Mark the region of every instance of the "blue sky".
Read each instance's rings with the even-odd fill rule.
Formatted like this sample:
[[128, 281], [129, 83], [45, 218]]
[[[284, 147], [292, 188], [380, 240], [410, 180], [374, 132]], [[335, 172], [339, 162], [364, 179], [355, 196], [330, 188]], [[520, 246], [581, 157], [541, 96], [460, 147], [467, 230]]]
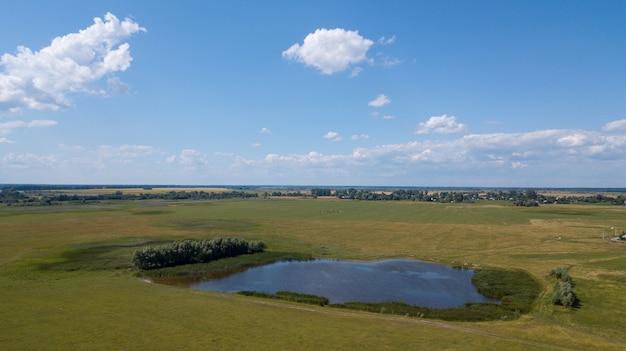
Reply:
[[26, 1], [4, 3], [0, 12], [0, 144], [0, 183], [161, 184], [200, 185], [339, 185], [530, 187], [626, 187], [626, 1], [176, 1]]

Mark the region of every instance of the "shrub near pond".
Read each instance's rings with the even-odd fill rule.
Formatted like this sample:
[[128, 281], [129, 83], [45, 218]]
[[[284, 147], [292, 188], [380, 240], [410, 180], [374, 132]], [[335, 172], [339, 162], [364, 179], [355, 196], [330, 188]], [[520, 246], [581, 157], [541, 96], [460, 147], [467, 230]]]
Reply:
[[135, 268], [142, 270], [148, 270], [181, 265], [199, 263], [206, 263], [217, 259], [238, 256], [244, 254], [263, 252], [266, 247], [265, 242], [249, 242], [240, 238], [229, 237], [227, 238], [216, 238], [209, 240], [195, 241], [197, 240], [184, 240], [156, 246], [148, 246], [135, 251], [132, 258], [132, 263]]
[[554, 292], [552, 298], [552, 303], [556, 305], [561, 305], [567, 307], [571, 307], [575, 305], [578, 301], [577, 297], [573, 291], [574, 283], [566, 268], [561, 267], [557, 267], [550, 271], [550, 275], [556, 278], [557, 280], [554, 284]]

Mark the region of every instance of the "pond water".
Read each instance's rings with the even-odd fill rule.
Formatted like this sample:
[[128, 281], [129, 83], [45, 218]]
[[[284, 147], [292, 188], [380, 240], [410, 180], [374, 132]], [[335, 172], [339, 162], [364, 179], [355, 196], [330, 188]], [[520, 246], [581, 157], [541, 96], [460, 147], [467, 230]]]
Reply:
[[288, 291], [305, 294], [311, 294], [328, 298], [330, 303], [403, 301], [408, 304], [432, 308], [444, 308], [460, 306], [467, 302], [497, 302], [478, 293], [476, 288], [472, 285], [473, 270], [460, 270], [445, 266], [411, 260], [398, 259], [369, 262], [359, 262], [322, 259], [309, 261], [285, 261], [257, 267], [224, 278], [192, 284], [190, 288], [231, 293], [247, 290], [273, 294], [279, 291]]

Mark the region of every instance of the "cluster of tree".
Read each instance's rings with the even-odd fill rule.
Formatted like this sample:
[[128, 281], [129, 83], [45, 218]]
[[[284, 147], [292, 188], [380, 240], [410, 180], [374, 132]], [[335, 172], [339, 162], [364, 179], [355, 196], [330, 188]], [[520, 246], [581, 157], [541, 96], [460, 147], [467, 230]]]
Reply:
[[7, 187], [0, 189], [0, 203], [10, 204], [17, 203], [22, 202], [20, 201], [24, 201], [29, 198], [24, 192], [16, 189], [12, 187]]
[[305, 197], [308, 195], [298, 190], [299, 191], [274, 191], [270, 192], [266, 191], [263, 193], [263, 197], [266, 198], [270, 196], [275, 197], [279, 197], [283, 196], [288, 197]]
[[571, 307], [575, 305], [578, 300], [573, 290], [574, 283], [566, 268], [561, 267], [557, 267], [550, 271], [550, 275], [557, 279], [554, 285], [554, 292], [552, 298], [552, 303], [556, 305], [561, 305], [567, 307]]
[[209, 262], [218, 259], [260, 252], [264, 251], [266, 247], [265, 243], [261, 241], [253, 241], [249, 242], [243, 239], [234, 237], [229, 237], [225, 238], [214, 238], [210, 240], [184, 240], [156, 246], [149, 246], [136, 250], [132, 257], [132, 263], [135, 268], [142, 270], [147, 270], [189, 264]]

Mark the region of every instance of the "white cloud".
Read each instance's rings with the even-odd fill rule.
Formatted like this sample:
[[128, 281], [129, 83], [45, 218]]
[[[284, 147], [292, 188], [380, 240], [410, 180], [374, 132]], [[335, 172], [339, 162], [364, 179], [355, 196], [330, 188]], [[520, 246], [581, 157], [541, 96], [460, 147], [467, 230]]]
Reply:
[[166, 158], [166, 162], [179, 164], [187, 170], [196, 170], [203, 167], [209, 165], [209, 161], [206, 155], [194, 149], [186, 149], [181, 151], [181, 153], [177, 155], [173, 155]]
[[[524, 181], [536, 181], [536, 186], [588, 186], [588, 179], [593, 185], [602, 186], [598, 179], [607, 186], [624, 186], [623, 179], [616, 177], [626, 161], [626, 133], [560, 129], [550, 129], [518, 133], [471, 134], [443, 140], [432, 139], [354, 148], [346, 153], [328, 154], [314, 151], [302, 153], [269, 154], [258, 159], [247, 159], [232, 153], [213, 153], [222, 157], [219, 165], [210, 163], [208, 157], [198, 150], [188, 149], [168, 156], [154, 147], [142, 145], [103, 146], [93, 149], [76, 146], [60, 145], [58, 154], [10, 153], [0, 157], [0, 178], [15, 181], [41, 182], [46, 179], [65, 180], [69, 178], [87, 182], [108, 182], [115, 180], [123, 183], [133, 178], [139, 184], [164, 181], [175, 182], [187, 176], [200, 183], [209, 179], [231, 184], [237, 183], [330, 184], [451, 185], [512, 186], [532, 186]], [[342, 137], [336, 132], [329, 132], [325, 136], [329, 141]], [[571, 183], [563, 183], [566, 175], [576, 175]], [[366, 139], [366, 134], [351, 136], [353, 140]]]
[[21, 169], [34, 168], [39, 169], [43, 167], [46, 168], [51, 167], [58, 163], [58, 161], [56, 157], [52, 155], [37, 155], [33, 153], [28, 153], [20, 154], [10, 153], [5, 155], [0, 161], [1, 168], [10, 169]]
[[563, 146], [567, 147], [571, 147], [584, 145], [587, 141], [587, 137], [585, 134], [581, 133], [575, 133], [573, 134], [564, 136], [557, 139], [557, 143]]
[[97, 154], [101, 157], [109, 159], [131, 159], [139, 157], [154, 155], [160, 153], [159, 149], [155, 148], [151, 146], [139, 145], [127, 145], [115, 146], [107, 145], [103, 145], [98, 148]]
[[354, 78], [358, 76], [363, 70], [364, 69], [360, 67], [356, 67], [351, 71], [350, 76], [350, 78]]
[[14, 142], [4, 137], [0, 137], [0, 144], [13, 144]]
[[[441, 174], [463, 170], [474, 172], [493, 172], [497, 170], [498, 174], [509, 174], [512, 178], [519, 172], [528, 172], [547, 175], [547, 168], [555, 172], [565, 167], [580, 167], [581, 173], [594, 164], [597, 168], [602, 162], [626, 162], [626, 135], [614, 136], [592, 131], [551, 129], [518, 133], [473, 134], [450, 140], [428, 140], [355, 148], [351, 153], [326, 155], [316, 152], [305, 154], [270, 154], [259, 160], [249, 160], [239, 157], [234, 168], [242, 167], [251, 174], [262, 168], [269, 179], [273, 179], [270, 174], [283, 175], [287, 178], [301, 175], [322, 177], [332, 175], [346, 177], [344, 181], [349, 181], [357, 175], [364, 175], [398, 177], [408, 174], [423, 174], [429, 170]], [[339, 134], [331, 132], [326, 135], [327, 139], [335, 138]], [[358, 139], [362, 137], [354, 135], [351, 139]]]
[[98, 161], [94, 164], [98, 168], [106, 168], [109, 164], [120, 165], [129, 165], [138, 162], [139, 160], [148, 158], [151, 156], [159, 155], [161, 151], [155, 147], [142, 145], [123, 145], [119, 146], [101, 145], [98, 149], [94, 150], [82, 149], [76, 149], [75, 151], [86, 153], [85, 158], [86, 160], [94, 158]]
[[271, 130], [267, 128], [264, 127], [259, 130], [260, 135], [261, 134], [272, 134]]
[[0, 123], [0, 135], [6, 135], [11, 133], [14, 129], [23, 128], [32, 128], [45, 127], [49, 127], [57, 125], [57, 122], [53, 120], [34, 120], [27, 122], [14, 120], [8, 122]]
[[419, 123], [419, 125], [414, 134], [446, 134], [463, 133], [468, 131], [468, 127], [466, 125], [462, 124], [456, 122], [456, 116], [449, 116], [445, 115], [439, 116], [433, 116], [426, 122]]
[[343, 140], [343, 138], [338, 133], [331, 131], [328, 132], [328, 133], [323, 136], [323, 138], [336, 142]]
[[[367, 60], [367, 52], [374, 42], [361, 36], [356, 31], [352, 31], [339, 28], [334, 29], [318, 29], [313, 33], [308, 34], [301, 45], [297, 43], [292, 45], [290, 48], [282, 52], [282, 56], [287, 59], [303, 63], [308, 66], [312, 66], [320, 70], [322, 74], [330, 75], [347, 69], [350, 65], [354, 65]], [[357, 74], [361, 71], [356, 71]]]
[[[16, 56], [5, 52], [0, 58], [0, 65], [4, 67], [4, 72], [0, 73], [0, 111], [19, 113], [22, 109], [49, 110], [54, 111], [69, 107], [71, 103], [66, 94], [73, 93], [104, 94], [103, 90], [97, 87], [97, 82], [104, 77], [118, 71], [123, 71], [129, 68], [132, 60], [128, 43], [120, 42], [135, 33], [146, 30], [129, 19], [120, 20], [111, 13], [107, 13], [103, 19], [94, 17], [94, 24], [76, 33], [54, 38], [49, 46], [34, 52], [30, 49], [22, 46], [18, 47]], [[114, 90], [128, 87], [115, 78], [109, 78], [109, 84]]]
[[396, 39], [396, 37], [395, 35], [391, 36], [393, 37], [387, 38], [383, 36], [377, 40], [378, 44], [383, 45], [387, 45], [395, 43]]
[[230, 152], [225, 152], [217, 151], [219, 152], [214, 152], [214, 155], [217, 156], [229, 157], [233, 157], [238, 156], [234, 153]]
[[131, 89], [129, 85], [123, 82], [117, 77], [115, 77], [107, 79], [107, 85], [112, 96], [113, 95], [130, 95], [131, 93]]
[[383, 57], [380, 63], [383, 67], [388, 68], [392, 67], [401, 63], [403, 61], [398, 58], [387, 57]]
[[369, 135], [365, 134], [362, 134], [358, 135], [353, 135], [351, 136], [351, 140], [364, 140], [369, 139]]
[[258, 142], [254, 142], [256, 143], [253, 143], [252, 142], [251, 147], [257, 148], [261, 146], [262, 146], [262, 144]]
[[368, 102], [368, 106], [372, 107], [376, 107], [376, 108], [384, 106], [390, 103], [391, 102], [389, 98], [385, 95], [383, 94], [379, 94], [375, 99]]
[[386, 120], [391, 120], [395, 119], [395, 117], [391, 115], [384, 115], [382, 118]]
[[622, 130], [626, 129], [626, 119], [620, 119], [622, 120], [618, 120], [607, 123], [603, 126], [602, 130], [605, 131], [613, 131]]

